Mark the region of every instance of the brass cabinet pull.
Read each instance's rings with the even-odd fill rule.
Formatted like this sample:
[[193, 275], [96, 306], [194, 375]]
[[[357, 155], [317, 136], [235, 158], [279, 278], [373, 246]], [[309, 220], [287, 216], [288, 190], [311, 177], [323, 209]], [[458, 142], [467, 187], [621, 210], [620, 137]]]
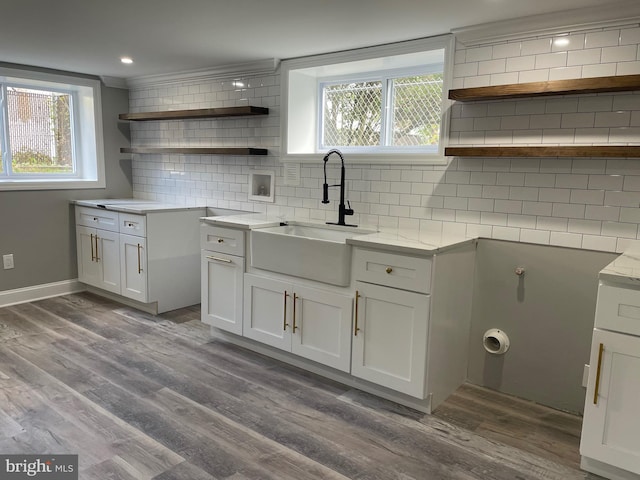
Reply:
[[393, 270], [392, 267], [386, 267], [385, 272], [388, 274], [392, 273]]
[[284, 313], [283, 318], [283, 330], [286, 331], [288, 325], [287, 320], [287, 297], [289, 297], [289, 295], [285, 289], [284, 294], [284, 305], [283, 309]]
[[140, 274], [142, 270], [141, 267], [141, 246], [138, 242], [137, 246], [137, 250], [138, 268], [138, 274]]
[[296, 293], [294, 293], [293, 298], [293, 323], [292, 330], [294, 334], [295, 332], [297, 327], [296, 324], [296, 303], [298, 298], [299, 298]]
[[354, 332], [354, 336], [357, 336], [358, 332], [360, 329], [358, 326], [358, 306], [360, 295], [358, 291], [356, 289], [355, 302], [355, 313]]
[[217, 241], [219, 243], [223, 243], [224, 241], [224, 239], [222, 238], [218, 238]]
[[229, 263], [233, 263], [232, 260], [221, 258], [213, 256], [206, 256], [206, 258], [212, 260], [220, 262]]
[[598, 400], [599, 392], [600, 381], [601, 371], [601, 366], [604, 347], [603, 343], [600, 343], [599, 348], [598, 361], [597, 365], [595, 385], [594, 392], [594, 398], [593, 402], [595, 406]]
[[92, 234], [90, 234], [91, 255], [92, 259], [91, 257], [92, 262], [95, 261], [94, 246], [93, 239], [94, 235]]
[[95, 238], [95, 261], [97, 262], [100, 260], [98, 252], [98, 240], [99, 238], [97, 234], [96, 234], [94, 238]]

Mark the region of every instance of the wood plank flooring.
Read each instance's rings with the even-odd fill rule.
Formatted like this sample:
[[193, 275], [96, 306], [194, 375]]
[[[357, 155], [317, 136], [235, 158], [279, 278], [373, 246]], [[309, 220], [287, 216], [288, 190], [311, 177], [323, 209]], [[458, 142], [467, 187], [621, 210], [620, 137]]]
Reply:
[[207, 327], [199, 322], [199, 309], [194, 307], [155, 317], [84, 292], [0, 309], [0, 453], [78, 453], [81, 479], [164, 480], [263, 480], [350, 479], [563, 480], [600, 478], [578, 470], [580, 418], [471, 385], [464, 385], [432, 415], [425, 415], [212, 338]]

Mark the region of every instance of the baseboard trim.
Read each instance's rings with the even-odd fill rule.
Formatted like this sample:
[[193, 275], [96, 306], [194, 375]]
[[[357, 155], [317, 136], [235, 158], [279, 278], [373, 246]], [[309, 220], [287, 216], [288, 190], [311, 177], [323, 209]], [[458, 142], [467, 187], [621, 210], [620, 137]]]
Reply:
[[0, 292], [0, 307], [4, 307], [17, 304], [30, 302], [47, 298], [84, 291], [87, 287], [76, 279], [44, 284], [4, 291]]

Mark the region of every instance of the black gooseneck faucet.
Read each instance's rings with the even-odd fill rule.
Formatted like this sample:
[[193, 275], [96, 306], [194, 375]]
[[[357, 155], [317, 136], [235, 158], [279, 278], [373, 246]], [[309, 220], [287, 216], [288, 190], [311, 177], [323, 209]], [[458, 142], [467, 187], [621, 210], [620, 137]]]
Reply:
[[[354, 214], [354, 210], [349, 207], [351, 207], [348, 201], [349, 208], [345, 208], [345, 172], [344, 159], [340, 151], [336, 149], [331, 149], [324, 157], [324, 173], [323, 196], [322, 204], [330, 204], [328, 196], [328, 188], [339, 186], [340, 188], [340, 201], [338, 211], [338, 222], [326, 222], [327, 224], [356, 227], [357, 225], [345, 223], [345, 216]], [[330, 155], [335, 153], [341, 158], [341, 177], [340, 184], [328, 185], [327, 182], [326, 166]]]

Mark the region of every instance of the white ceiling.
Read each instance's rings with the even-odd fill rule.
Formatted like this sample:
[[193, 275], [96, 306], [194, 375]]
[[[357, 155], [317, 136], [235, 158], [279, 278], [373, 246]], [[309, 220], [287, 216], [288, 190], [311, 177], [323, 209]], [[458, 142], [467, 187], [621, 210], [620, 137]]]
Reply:
[[[283, 59], [425, 37], [448, 32], [461, 27], [514, 18], [588, 7], [617, 11], [629, 4], [628, 0], [485, 0], [134, 0], [1, 0], [0, 61], [112, 77], [127, 78], [211, 68], [272, 58]], [[120, 56], [131, 56], [136, 63], [128, 66], [119, 63]]]

